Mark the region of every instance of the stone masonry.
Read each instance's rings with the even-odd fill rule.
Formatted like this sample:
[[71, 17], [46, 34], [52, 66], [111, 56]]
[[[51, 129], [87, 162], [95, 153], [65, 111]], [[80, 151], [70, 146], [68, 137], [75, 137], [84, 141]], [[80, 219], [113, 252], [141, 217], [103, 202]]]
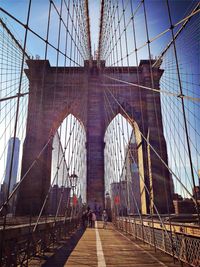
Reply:
[[[163, 130], [160, 101], [160, 94], [149, 90], [110, 80], [107, 76], [146, 86], [152, 87], [151, 75], [148, 60], [142, 60], [138, 69], [134, 67], [105, 67], [104, 61], [85, 61], [84, 67], [51, 67], [48, 61], [42, 60], [28, 60], [26, 73], [30, 83], [30, 89], [26, 138], [24, 142], [21, 177], [26, 176], [23, 182], [18, 195], [17, 215], [38, 214], [41, 208], [50, 185], [51, 169], [52, 141], [44, 148], [45, 144], [58, 128], [67, 115], [72, 114], [82, 122], [86, 131], [87, 141], [86, 145], [87, 151], [87, 201], [89, 205], [104, 208], [104, 202], [104, 134], [109, 124], [116, 115], [120, 113], [131, 123], [134, 129], [138, 148], [138, 157], [139, 171], [142, 178], [140, 183], [142, 210], [144, 214], [154, 210], [153, 202], [161, 213], [172, 211], [171, 184], [171, 177], [168, 171], [144, 140], [140, 134], [147, 138], [166, 163], [167, 161], [166, 141], [163, 134]], [[159, 89], [159, 81], [163, 71], [158, 68], [153, 68], [154, 87]], [[84, 97], [87, 108], [87, 116], [83, 117], [80, 104]], [[43, 148], [42, 153], [34, 166], [29, 170], [31, 165]], [[105, 104], [108, 99], [111, 106], [106, 112]], [[107, 100], [105, 98], [104, 89], [107, 90]], [[113, 93], [118, 102], [113, 98], [109, 92]]]

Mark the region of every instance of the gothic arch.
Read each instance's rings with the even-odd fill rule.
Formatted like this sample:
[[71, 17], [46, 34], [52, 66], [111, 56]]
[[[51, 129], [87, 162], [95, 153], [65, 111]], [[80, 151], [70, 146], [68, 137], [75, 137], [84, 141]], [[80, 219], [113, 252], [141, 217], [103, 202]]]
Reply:
[[[117, 113], [112, 113], [113, 115], [109, 121], [107, 121], [105, 129], [105, 134], [109, 126], [116, 117], [120, 114], [124, 119], [128, 121], [129, 125], [133, 128], [135, 138], [137, 146], [138, 156], [138, 166], [140, 178], [140, 184], [141, 204], [141, 210], [143, 214], [146, 214], [148, 210], [149, 201], [145, 187], [145, 184], [147, 184], [148, 176], [148, 172], [145, 172], [146, 165], [145, 162], [145, 149], [146, 147], [144, 142], [143, 141], [141, 133], [141, 120], [140, 115], [139, 113], [135, 111], [133, 112], [130, 108], [128, 104], [122, 103], [121, 106], [123, 108], [116, 108]], [[133, 118], [133, 114], [135, 115]]]

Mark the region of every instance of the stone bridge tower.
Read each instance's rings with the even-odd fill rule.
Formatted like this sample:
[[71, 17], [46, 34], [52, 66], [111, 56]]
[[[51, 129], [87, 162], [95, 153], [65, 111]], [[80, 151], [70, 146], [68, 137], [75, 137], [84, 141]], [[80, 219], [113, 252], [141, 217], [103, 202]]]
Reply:
[[[52, 141], [47, 145], [34, 166], [29, 170], [32, 163], [36, 158], [47, 142], [50, 136], [54, 134], [63, 120], [68, 114], [72, 114], [81, 121], [83, 121], [80, 104], [83, 96], [87, 101], [87, 120], [83, 122], [86, 130], [87, 142], [87, 202], [91, 205], [104, 206], [104, 135], [108, 125], [115, 116], [120, 113], [131, 123], [134, 129], [138, 148], [138, 155], [139, 171], [142, 178], [140, 184], [142, 208], [143, 214], [148, 213], [155, 203], [160, 213], [167, 213], [167, 207], [172, 211], [171, 186], [171, 177], [168, 171], [161, 163], [157, 156], [148, 146], [140, 134], [147, 138], [165, 162], [167, 162], [167, 155], [165, 137], [164, 139], [160, 102], [160, 94], [136, 86], [119, 84], [115, 87], [116, 82], [109, 79], [106, 75], [137, 84], [139, 76], [140, 85], [151, 87], [151, 76], [148, 60], [141, 60], [139, 68], [133, 67], [105, 67], [104, 61], [99, 62], [95, 61], [85, 61], [84, 67], [51, 67], [48, 61], [42, 60], [28, 60], [27, 64], [29, 68], [26, 71], [30, 84], [30, 89], [26, 138], [24, 143], [22, 165], [22, 177], [27, 174], [20, 188], [18, 198], [17, 211], [17, 215], [38, 214], [42, 206], [46, 194], [50, 185], [51, 169]], [[106, 113], [104, 109], [104, 87], [117, 91], [118, 104], [113, 97], [109, 99], [112, 106], [112, 111], [109, 115], [110, 121], [105, 119]], [[163, 71], [158, 68], [153, 68], [154, 87], [159, 89], [159, 81]], [[75, 82], [77, 93], [75, 99], [73, 94], [74, 86]], [[63, 81], [63, 73], [65, 73], [65, 78]], [[150, 194], [150, 198], [147, 192], [147, 190]], [[132, 96], [130, 99], [130, 91]]]

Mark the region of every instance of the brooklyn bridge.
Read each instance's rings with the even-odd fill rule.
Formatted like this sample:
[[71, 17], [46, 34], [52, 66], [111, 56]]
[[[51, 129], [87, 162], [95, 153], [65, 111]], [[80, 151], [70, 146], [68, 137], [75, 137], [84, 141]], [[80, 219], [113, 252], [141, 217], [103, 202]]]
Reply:
[[0, 266], [96, 266], [143, 267], [170, 266], [200, 266], [200, 2], [196, 0], [81, 0], [24, 0], [18, 1], [0, 0], [0, 202]]

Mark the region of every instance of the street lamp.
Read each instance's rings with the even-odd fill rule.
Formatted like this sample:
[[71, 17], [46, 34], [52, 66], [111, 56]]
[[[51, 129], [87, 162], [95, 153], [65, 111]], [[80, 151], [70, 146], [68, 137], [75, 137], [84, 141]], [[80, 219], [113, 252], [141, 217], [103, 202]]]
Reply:
[[69, 176], [70, 184], [71, 187], [73, 191], [73, 193], [76, 186], [77, 186], [78, 176], [74, 173]]
[[75, 189], [77, 185], [78, 180], [78, 176], [74, 173], [69, 176], [70, 185], [72, 189], [73, 196], [73, 200], [74, 202], [75, 193]]

